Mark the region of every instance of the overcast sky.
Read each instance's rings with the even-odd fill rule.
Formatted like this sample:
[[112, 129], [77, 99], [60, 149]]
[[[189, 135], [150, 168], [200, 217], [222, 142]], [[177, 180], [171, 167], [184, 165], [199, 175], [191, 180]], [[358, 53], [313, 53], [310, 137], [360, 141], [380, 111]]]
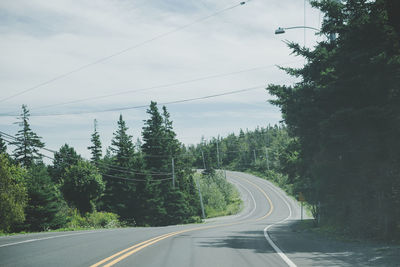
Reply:
[[[241, 2], [233, 0], [78, 0], [15, 0], [0, 2], [0, 99], [4, 99], [31, 88], [27, 92], [0, 102], [0, 130], [15, 135], [18, 130], [15, 115], [20, 113], [22, 104], [27, 104], [32, 114], [54, 114], [83, 112], [146, 105], [152, 100], [160, 103], [206, 96], [255, 87], [259, 88], [250, 91], [178, 104], [167, 105], [180, 141], [186, 144], [197, 144], [203, 135], [206, 139], [219, 135], [224, 136], [231, 132], [238, 133], [241, 128], [251, 130], [259, 126], [278, 123], [281, 119], [280, 110], [266, 102], [271, 98], [264, 89], [270, 83], [291, 84], [295, 81], [275, 66], [302, 66], [303, 60], [292, 55], [283, 40], [295, 41], [304, 44], [304, 33], [302, 29], [288, 31], [282, 35], [275, 35], [274, 31], [278, 26], [286, 27], [304, 25], [304, 0], [254, 0], [227, 10]], [[86, 158], [90, 156], [86, 148], [90, 143], [90, 136], [93, 131], [93, 119], [97, 119], [103, 147], [109, 146], [120, 112], [126, 121], [134, 138], [140, 137], [143, 120], [147, 118], [144, 108], [120, 111], [56, 116], [32, 116], [30, 122], [33, 130], [42, 137], [48, 148], [57, 149], [66, 142], [71, 145]], [[322, 15], [306, 3], [306, 25], [319, 28]], [[307, 30], [305, 39], [307, 47], [312, 47], [319, 38], [313, 30]], [[75, 101], [118, 93], [122, 94], [77, 102]], [[100, 59], [104, 60], [75, 72], [69, 73]], [[204, 20], [199, 20], [222, 10], [226, 10]]]

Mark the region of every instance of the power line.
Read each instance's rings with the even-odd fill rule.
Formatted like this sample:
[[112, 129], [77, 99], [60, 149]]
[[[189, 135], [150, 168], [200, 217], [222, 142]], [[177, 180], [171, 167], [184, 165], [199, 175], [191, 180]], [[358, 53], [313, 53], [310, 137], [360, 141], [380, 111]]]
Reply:
[[172, 180], [173, 178], [156, 179], [146, 180], [147, 179], [142, 179], [126, 178], [118, 176], [111, 175], [107, 174], [101, 174], [104, 176], [112, 178], [125, 180], [138, 181], [145, 182], [147, 181], [152, 182], [163, 181]]
[[[107, 174], [100, 172], [99, 172], [103, 177], [107, 177], [115, 179], [128, 180], [128, 181], [145, 182], [151, 182], [164, 181], [171, 180], [174, 178], [170, 177], [172, 178], [153, 179], [149, 180], [145, 179], [139, 179], [129, 178], [117, 176]], [[52, 160], [56, 160], [54, 158], [40, 153], [37, 153], [41, 156]], [[135, 173], [138, 174], [149, 175], [153, 176], [155, 174], [145, 173]], [[5, 142], [12, 143], [12, 141], [5, 139], [3, 140], [7, 141]]]
[[279, 64], [274, 64], [272, 65], [255, 67], [247, 69], [244, 69], [232, 72], [205, 76], [197, 78], [170, 83], [158, 85], [147, 87], [136, 89], [127, 90], [115, 93], [98, 96], [83, 98], [75, 100], [64, 102], [37, 107], [33, 107], [32, 110], [46, 109], [47, 108], [66, 105], [79, 103], [88, 101], [102, 99], [122, 95], [128, 94], [155, 89], [164, 88], [196, 82], [205, 80], [218, 78], [223, 77], [249, 72], [270, 68], [279, 65], [279, 66], [299, 62], [299, 60], [294, 61], [286, 62]]
[[221, 14], [237, 7], [245, 4], [246, 2], [244, 1], [239, 3], [220, 10], [206, 16], [193, 21], [193, 22], [187, 24], [161, 34], [155, 36], [151, 38], [131, 46], [119, 51], [107, 56], [98, 59], [90, 63], [81, 66], [68, 72], [59, 75], [51, 79], [38, 84], [32, 87], [26, 89], [7, 97], [0, 99], [0, 103], [6, 101], [15, 97], [44, 86], [51, 83], [64, 78], [80, 71], [88, 68], [108, 60], [112, 58], [120, 55], [134, 49], [142, 46], [146, 44], [165, 37], [199, 23], [206, 20], [210, 18]]
[[[43, 117], [58, 116], [73, 115], [90, 114], [110, 112], [120, 111], [127, 110], [144, 108], [148, 108], [148, 105], [139, 105], [137, 106], [132, 106], [115, 108], [99, 110], [91, 111], [86, 111], [70, 112], [62, 113], [32, 114], [29, 116], [34, 117]], [[260, 85], [256, 86], [232, 91], [228, 91], [223, 93], [199, 97], [172, 101], [159, 103], [159, 105], [166, 105], [182, 103], [194, 101], [207, 99], [217, 97], [229, 95], [245, 92], [252, 91], [258, 89], [265, 88], [265, 85]], [[0, 114], [1, 118], [2, 117], [18, 116], [16, 115], [4, 114]]]
[[[128, 168], [124, 168], [119, 166], [101, 162], [99, 163], [104, 165], [108, 168], [113, 170], [130, 174], [146, 175], [157, 176], [171, 175], [173, 173], [169, 173], [163, 172], [165, 173], [159, 172], [140, 172]], [[10, 144], [14, 141], [19, 140], [17, 138], [4, 132], [0, 131], [0, 136], [2, 136], [6, 138], [7, 139], [3, 139]], [[46, 155], [41, 153], [37, 153], [41, 156], [52, 160], [55, 160], [55, 158]], [[45, 148], [40, 148], [47, 151], [48, 151], [52, 153], [60, 153], [54, 150]], [[164, 179], [155, 179], [158, 180], [166, 180]], [[105, 174], [100, 172], [100, 174], [105, 175]], [[168, 178], [171, 179], [173, 178]]]
[[109, 164], [102, 162], [98, 162], [98, 164], [105, 166], [105, 167], [115, 171], [131, 174], [145, 175], [160, 176], [166, 175], [170, 175], [173, 173], [159, 172], [138, 172], [134, 170], [127, 168], [118, 166], [118, 165]]

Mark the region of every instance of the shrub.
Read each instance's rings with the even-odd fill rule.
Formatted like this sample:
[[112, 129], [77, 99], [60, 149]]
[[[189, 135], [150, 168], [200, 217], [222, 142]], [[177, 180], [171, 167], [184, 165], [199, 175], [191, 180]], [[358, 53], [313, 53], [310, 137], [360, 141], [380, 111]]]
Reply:
[[87, 228], [111, 228], [120, 227], [121, 223], [119, 222], [118, 215], [113, 213], [107, 212], [99, 212], [95, 211], [91, 213], [87, 213], [85, 216], [81, 216], [76, 209], [71, 211], [69, 217], [69, 221], [67, 225], [68, 228], [76, 229]]

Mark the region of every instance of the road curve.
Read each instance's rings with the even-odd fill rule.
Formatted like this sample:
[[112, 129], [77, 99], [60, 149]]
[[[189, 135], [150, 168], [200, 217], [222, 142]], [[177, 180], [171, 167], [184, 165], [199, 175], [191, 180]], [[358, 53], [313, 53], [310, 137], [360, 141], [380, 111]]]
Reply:
[[227, 172], [227, 179], [238, 187], [245, 205], [242, 212], [236, 215], [206, 220], [204, 224], [181, 225], [164, 227], [128, 228], [101, 230], [20, 235], [0, 238], [0, 266], [153, 266], [258, 266], [296, 266], [292, 259], [284, 253], [284, 248], [280, 247], [279, 240], [274, 240], [274, 236], [270, 237], [268, 230], [274, 225], [290, 219], [296, 219], [300, 217], [298, 204], [269, 182], [251, 175], [237, 172]]

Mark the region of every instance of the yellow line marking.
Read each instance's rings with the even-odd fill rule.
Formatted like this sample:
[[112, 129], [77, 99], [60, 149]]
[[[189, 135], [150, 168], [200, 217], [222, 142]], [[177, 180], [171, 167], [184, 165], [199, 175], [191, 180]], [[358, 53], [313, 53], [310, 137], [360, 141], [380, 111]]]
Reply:
[[256, 184], [246, 179], [242, 178], [239, 178], [243, 180], [244, 180], [249, 183], [255, 186], [265, 197], [269, 203], [270, 207], [270, 208], [269, 212], [262, 217], [257, 219], [254, 220], [257, 221], [264, 219], [269, 216], [273, 212], [274, 208], [274, 207], [270, 198], [263, 189], [262, 189]]
[[130, 250], [140, 246], [147, 243], [164, 236], [171, 234], [172, 233], [169, 233], [162, 235], [142, 242], [130, 247], [119, 252], [107, 258], [106, 258], [99, 262], [90, 266], [91, 267], [96, 267], [124, 253]]
[[[236, 177], [249, 183], [256, 187], [266, 198], [270, 206], [268, 213], [261, 217], [257, 219], [253, 220], [248, 220], [237, 222], [225, 224], [214, 225], [194, 228], [173, 232], [158, 236], [142, 242], [123, 250], [108, 257], [97, 263], [90, 266], [91, 267], [96, 267], [111, 260], [114, 259], [114, 260], [103, 266], [105, 267], [109, 267], [117, 263], [135, 253], [153, 244], [170, 237], [187, 232], [207, 229], [220, 227], [225, 226], [229, 226], [247, 222], [250, 221], [258, 221], [264, 219], [269, 216], [270, 216], [273, 211], [274, 207], [271, 200], [264, 190], [262, 189], [256, 184], [244, 178]], [[117, 258], [115, 260], [114, 257], [121, 256]]]
[[105, 267], [109, 267], [117, 263], [135, 253], [151, 245], [169, 237], [170, 237], [187, 232], [193, 231], [210, 228], [214, 228], [218, 226], [210, 226], [208, 227], [202, 227], [190, 229], [183, 230], [178, 232], [174, 232], [170, 234], [166, 235], [163, 236], [157, 239], [150, 242], [146, 243], [143, 245], [126, 253], [120, 257], [105, 265], [103, 266]]

